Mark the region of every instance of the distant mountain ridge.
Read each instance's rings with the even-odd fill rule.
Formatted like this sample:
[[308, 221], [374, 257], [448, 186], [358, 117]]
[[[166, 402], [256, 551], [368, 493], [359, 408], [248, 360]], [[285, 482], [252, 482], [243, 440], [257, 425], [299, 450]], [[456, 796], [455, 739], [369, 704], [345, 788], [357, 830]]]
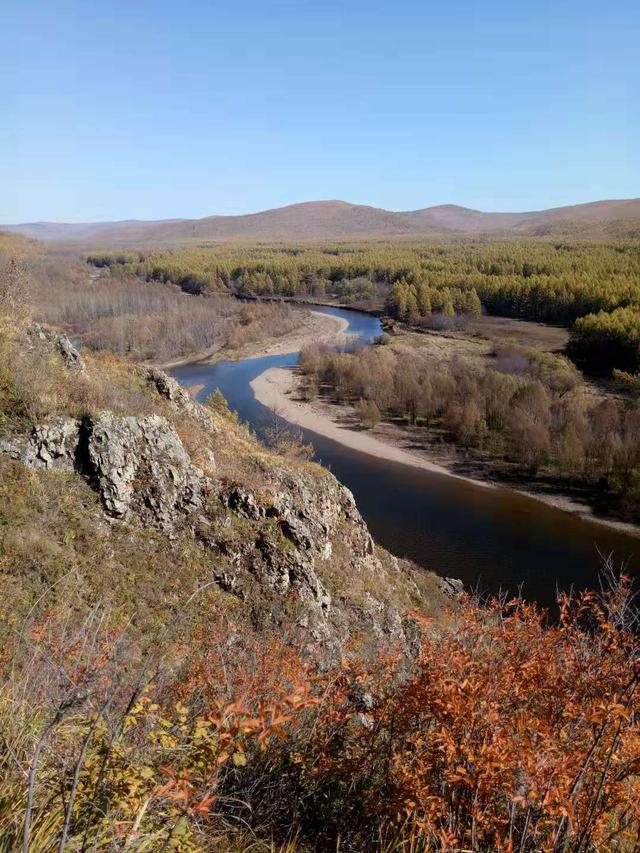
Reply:
[[345, 240], [399, 238], [432, 238], [461, 235], [547, 236], [593, 238], [640, 238], [640, 198], [622, 200], [606, 200], [529, 212], [485, 212], [454, 205], [440, 205], [413, 211], [397, 212], [335, 200], [305, 202], [245, 215], [211, 216], [199, 219], [172, 219], [153, 221], [128, 220], [116, 222], [70, 223], [40, 222], [0, 226], [0, 229], [46, 240], [75, 241], [98, 246], [135, 246], [180, 244], [194, 242], [325, 240]]

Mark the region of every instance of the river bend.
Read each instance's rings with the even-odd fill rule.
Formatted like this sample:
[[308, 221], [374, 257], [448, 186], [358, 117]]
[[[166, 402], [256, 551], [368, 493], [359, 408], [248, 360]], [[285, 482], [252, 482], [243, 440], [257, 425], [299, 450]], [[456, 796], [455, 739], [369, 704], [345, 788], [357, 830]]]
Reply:
[[[603, 556], [612, 554], [617, 566], [624, 564], [632, 575], [640, 573], [640, 538], [570, 514], [505, 488], [485, 488], [465, 481], [363, 454], [304, 429], [304, 439], [313, 443], [317, 458], [353, 491], [357, 504], [375, 539], [394, 554], [408, 557], [437, 573], [462, 579], [467, 587], [483, 592], [516, 591], [547, 606], [553, 603], [557, 589], [596, 587]], [[182, 384], [202, 386], [197, 396], [201, 400], [218, 387], [232, 408], [259, 436], [264, 427], [273, 423], [274, 415], [255, 399], [249, 382], [271, 367], [295, 367], [298, 353], [207, 364], [195, 363], [173, 368], [170, 373]], [[371, 342], [381, 331], [377, 317], [332, 307], [316, 308], [321, 311], [349, 320], [348, 334], [356, 335], [361, 344]]]

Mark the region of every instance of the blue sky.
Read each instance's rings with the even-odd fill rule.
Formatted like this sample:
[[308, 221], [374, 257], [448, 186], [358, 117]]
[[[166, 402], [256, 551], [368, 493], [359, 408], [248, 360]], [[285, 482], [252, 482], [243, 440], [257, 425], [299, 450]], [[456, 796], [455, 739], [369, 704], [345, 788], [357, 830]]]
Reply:
[[61, 0], [4, 0], [0, 14], [0, 74], [4, 84], [0, 118], [0, 223], [45, 219], [69, 221], [200, 216], [248, 212], [303, 200], [337, 198], [399, 210], [450, 202], [490, 210], [526, 210], [596, 199], [640, 196], [640, 3], [636, 0], [525, 0], [386, 0], [252, 2]]

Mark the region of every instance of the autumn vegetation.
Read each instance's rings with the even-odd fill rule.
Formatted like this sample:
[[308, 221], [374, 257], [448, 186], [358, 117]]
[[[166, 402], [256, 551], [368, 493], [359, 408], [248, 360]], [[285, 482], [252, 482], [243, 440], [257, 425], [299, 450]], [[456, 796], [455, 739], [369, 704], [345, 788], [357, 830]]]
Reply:
[[[640, 839], [639, 649], [628, 583], [624, 579], [609, 592], [560, 599], [560, 623], [549, 627], [542, 613], [520, 601], [463, 602], [447, 630], [436, 629], [416, 613], [416, 650], [411, 659], [389, 647], [366, 659], [348, 651], [340, 662], [317, 662], [276, 637], [237, 640], [237, 627], [206, 597], [188, 641], [167, 630], [162, 647], [142, 652], [134, 627], [115, 623], [98, 604], [73, 621], [51, 613], [16, 624], [3, 648], [0, 702], [0, 850], [214, 850], [635, 851]], [[183, 631], [193, 616], [186, 603], [175, 621]]]
[[111, 268], [120, 267], [151, 281], [171, 281], [191, 293], [230, 292], [255, 296], [333, 298], [345, 303], [384, 310], [402, 320], [426, 325], [446, 323], [455, 315], [476, 314], [482, 306], [489, 314], [572, 326], [579, 318], [571, 350], [584, 366], [595, 371], [638, 368], [638, 310], [640, 306], [640, 251], [636, 242], [554, 242], [550, 240], [498, 242], [487, 240], [481, 242], [340, 244], [285, 246], [221, 246], [171, 251], [115, 253], [91, 256], [92, 263]]
[[357, 419], [368, 429], [383, 419], [411, 427], [414, 440], [422, 436], [425, 445], [440, 451], [448, 445], [462, 449], [470, 471], [497, 479], [550, 480], [557, 489], [569, 490], [578, 483], [583, 495], [633, 521], [640, 518], [640, 409], [637, 398], [595, 394], [567, 358], [514, 346], [496, 346], [482, 365], [471, 364], [460, 357], [436, 358], [430, 350], [406, 346], [401, 339], [396, 343], [368, 347], [353, 353], [338, 353], [318, 345], [310, 345], [301, 352], [302, 395], [310, 400], [320, 392], [332, 401], [353, 406]]

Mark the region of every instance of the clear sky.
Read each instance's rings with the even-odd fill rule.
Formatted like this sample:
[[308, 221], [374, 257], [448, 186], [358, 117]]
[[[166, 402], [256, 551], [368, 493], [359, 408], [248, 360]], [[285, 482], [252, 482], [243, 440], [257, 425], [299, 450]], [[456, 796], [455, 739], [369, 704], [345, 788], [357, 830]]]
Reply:
[[450, 202], [487, 210], [525, 210], [598, 199], [640, 196], [640, 1], [636, 0], [297, 0], [286, 2], [246, 0], [3, 0], [0, 11], [0, 222], [185, 217], [248, 212], [304, 200], [337, 198], [399, 210]]

